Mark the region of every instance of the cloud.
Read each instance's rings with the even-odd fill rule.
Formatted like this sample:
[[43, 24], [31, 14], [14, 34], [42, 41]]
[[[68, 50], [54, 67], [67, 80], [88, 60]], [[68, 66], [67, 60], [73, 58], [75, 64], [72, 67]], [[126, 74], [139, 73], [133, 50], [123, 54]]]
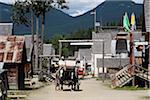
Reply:
[[105, 0], [77, 0], [79, 1], [75, 0], [65, 0], [69, 2], [69, 4], [68, 2], [69, 10], [64, 10], [64, 11], [72, 16], [75, 16], [80, 15], [90, 10], [98, 5], [104, 1]]
[[[93, 8], [94, 8], [100, 4], [101, 3], [105, 1], [106, 0], [65, 0], [69, 3], [67, 5], [69, 6], [69, 10], [64, 10], [64, 12], [65, 12], [71, 15], [71, 16], [75, 16], [80, 15], [92, 9]], [[7, 3], [12, 3], [16, 0], [0, 0], [1, 1]], [[138, 3], [142, 3], [144, 1], [142, 0], [132, 0]]]
[[0, 0], [0, 2], [9, 3], [14, 3], [16, 1], [14, 0]]
[[[105, 1], [106, 0], [65, 0], [69, 2], [68, 4], [69, 8], [69, 10], [64, 10], [64, 11], [72, 16], [75, 16], [80, 15], [92, 9], [93, 8], [94, 8], [100, 4], [101, 3]], [[144, 1], [142, 0], [132, 0], [135, 1], [137, 3], [141, 3]]]
[[86, 12], [83, 10], [74, 10], [76, 11], [72, 12], [71, 16], [76, 16], [81, 15]]

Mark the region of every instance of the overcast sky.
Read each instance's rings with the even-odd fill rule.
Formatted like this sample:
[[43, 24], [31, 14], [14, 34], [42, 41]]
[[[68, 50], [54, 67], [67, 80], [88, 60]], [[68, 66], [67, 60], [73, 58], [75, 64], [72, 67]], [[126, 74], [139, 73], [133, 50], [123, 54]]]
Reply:
[[[97, 6], [104, 1], [106, 0], [65, 0], [69, 3], [67, 5], [69, 6], [69, 10], [65, 11], [66, 12], [71, 15], [74, 16], [76, 16], [84, 13], [88, 11]], [[16, 0], [0, 0], [1, 2], [10, 3], [14, 2]], [[137, 3], [143, 3], [143, 0], [132, 0], [135, 1]]]

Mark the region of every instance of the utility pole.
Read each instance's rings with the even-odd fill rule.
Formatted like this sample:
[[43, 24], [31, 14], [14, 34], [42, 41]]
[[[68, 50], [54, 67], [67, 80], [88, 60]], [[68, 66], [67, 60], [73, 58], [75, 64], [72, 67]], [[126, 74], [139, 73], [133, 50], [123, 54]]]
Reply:
[[94, 26], [94, 32], [96, 32], [96, 9], [92, 12], [91, 13], [94, 17], [94, 24], [93, 22]]
[[61, 58], [62, 46], [62, 42], [59, 41], [59, 55]]
[[36, 20], [36, 52], [35, 56], [36, 54], [35, 65], [35, 70], [37, 71], [39, 68], [39, 17], [37, 15]]
[[[41, 38], [41, 54], [43, 54], [43, 50], [44, 38], [45, 25], [45, 12], [44, 10], [42, 13], [42, 17], [41, 15], [42, 19], [42, 25]], [[42, 4], [45, 11], [45, 3], [47, 1], [43, 1]]]
[[103, 77], [103, 83], [105, 79], [105, 73], [104, 60], [105, 48], [105, 43], [103, 38], [102, 46], [103, 44], [103, 51], [102, 49], [103, 55], [102, 61], [102, 65]]
[[94, 30], [96, 33], [96, 15], [97, 17], [96, 13], [96, 9], [93, 11], [95, 12], [94, 15]]
[[121, 61], [121, 53], [119, 53], [120, 65], [119, 64], [120, 70], [122, 68]]
[[50, 69], [51, 65], [51, 59], [53, 58], [49, 57], [47, 58], [48, 64], [47, 62], [48, 70], [48, 75], [52, 74], [51, 73], [51, 67]]
[[[32, 67], [32, 71], [35, 67], [35, 61], [34, 54], [35, 56], [34, 43], [34, 14], [32, 10], [31, 11], [31, 25], [32, 39], [32, 49], [33, 51], [31, 55]], [[33, 75], [33, 70], [32, 73]]]

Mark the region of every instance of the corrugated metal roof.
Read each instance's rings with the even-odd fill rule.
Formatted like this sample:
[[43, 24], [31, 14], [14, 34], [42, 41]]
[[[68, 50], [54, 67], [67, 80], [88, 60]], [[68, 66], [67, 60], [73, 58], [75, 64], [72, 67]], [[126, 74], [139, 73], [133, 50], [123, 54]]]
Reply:
[[22, 36], [0, 36], [0, 62], [15, 63], [21, 63], [22, 61], [22, 57], [24, 44], [25, 38]]

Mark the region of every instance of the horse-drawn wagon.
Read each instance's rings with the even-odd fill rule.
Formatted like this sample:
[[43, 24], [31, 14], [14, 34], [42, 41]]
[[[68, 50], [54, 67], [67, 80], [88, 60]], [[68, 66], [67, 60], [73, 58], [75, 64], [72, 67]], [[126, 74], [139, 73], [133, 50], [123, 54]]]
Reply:
[[76, 66], [76, 62], [73, 60], [64, 60], [63, 65], [62, 63], [58, 65], [60, 65], [60, 67], [56, 74], [56, 87], [59, 86], [60, 86], [60, 89], [63, 90], [63, 86], [66, 85], [68, 85], [69, 88], [70, 86], [72, 90], [79, 90], [80, 82], [79, 84], [78, 74], [78, 70], [77, 72], [78, 67]]

